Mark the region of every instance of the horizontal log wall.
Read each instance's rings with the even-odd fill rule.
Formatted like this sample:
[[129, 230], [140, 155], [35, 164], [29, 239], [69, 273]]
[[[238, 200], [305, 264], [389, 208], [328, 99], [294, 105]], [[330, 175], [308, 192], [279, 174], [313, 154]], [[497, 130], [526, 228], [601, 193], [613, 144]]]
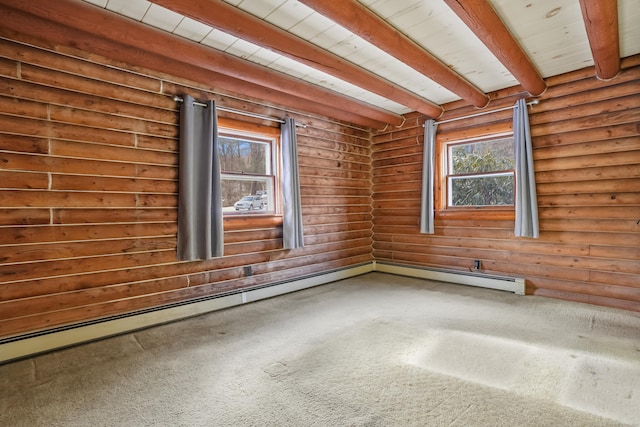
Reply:
[[[290, 279], [372, 261], [370, 132], [308, 115], [292, 113], [215, 93], [211, 89], [174, 77], [137, 69], [67, 48], [54, 46], [0, 29], [0, 230], [0, 338], [166, 304]], [[178, 107], [171, 95], [186, 92], [200, 99], [213, 98], [224, 106], [282, 118], [286, 113], [308, 126], [298, 129], [298, 138], [305, 241], [305, 249], [282, 251], [282, 228], [277, 218], [225, 221], [225, 257], [204, 262], [176, 262], [178, 133]], [[271, 127], [278, 124], [220, 112], [221, 117], [240, 119]], [[246, 265], [252, 266], [252, 275], [246, 277]]]
[[[474, 259], [480, 259], [485, 273], [526, 278], [527, 293], [640, 311], [640, 57], [623, 60], [624, 69], [616, 79], [604, 82], [595, 79], [593, 68], [547, 79], [548, 90], [530, 110], [541, 234], [539, 239], [514, 238], [514, 210], [452, 212], [436, 211], [435, 235], [419, 235], [419, 223], [424, 117], [413, 114], [402, 128], [379, 133], [373, 139], [374, 255], [375, 259], [467, 271], [472, 268]], [[510, 130], [512, 110], [441, 124], [436, 135], [439, 143]], [[519, 96], [513, 89], [493, 94], [490, 109], [513, 105]], [[458, 102], [447, 106], [443, 120], [478, 112]]]
[[[640, 112], [639, 108], [640, 70], [638, 57], [624, 61], [625, 71], [609, 83], [596, 80], [591, 69], [548, 79], [549, 89], [531, 112], [542, 235], [538, 240], [513, 238], [513, 213], [507, 210], [462, 216], [439, 212], [434, 236], [418, 235], [423, 116], [411, 114], [403, 127], [376, 134], [372, 150], [368, 131], [301, 113], [288, 113], [308, 126], [299, 130], [298, 142], [306, 248], [290, 252], [281, 250], [281, 229], [276, 218], [226, 222], [225, 258], [204, 262], [187, 263], [175, 261], [177, 213], [177, 106], [170, 95], [187, 92], [199, 98], [216, 98], [222, 105], [280, 117], [287, 112], [222, 94], [179, 78], [137, 69], [92, 55], [48, 44], [0, 29], [0, 338], [299, 277], [378, 259], [468, 271], [474, 259], [481, 259], [485, 273], [526, 277], [528, 293], [640, 311]], [[439, 126], [438, 141], [453, 140], [510, 128], [510, 111]], [[493, 94], [492, 108], [513, 104], [518, 94], [508, 90]], [[460, 103], [448, 105], [445, 119], [477, 111]], [[252, 266], [252, 276], [245, 276], [247, 264]], [[250, 120], [266, 127], [274, 123]]]

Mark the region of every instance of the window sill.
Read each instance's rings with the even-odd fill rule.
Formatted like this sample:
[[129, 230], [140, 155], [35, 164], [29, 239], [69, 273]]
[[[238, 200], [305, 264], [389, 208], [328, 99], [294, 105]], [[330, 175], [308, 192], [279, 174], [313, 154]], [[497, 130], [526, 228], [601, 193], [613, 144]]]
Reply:
[[223, 218], [224, 230], [227, 231], [243, 230], [248, 229], [275, 228], [281, 226], [283, 222], [282, 215], [272, 214], [240, 214], [236, 215], [228, 215]]
[[513, 206], [507, 207], [490, 207], [485, 206], [481, 207], [470, 207], [450, 208], [443, 210], [435, 210], [435, 219], [453, 219], [462, 220], [466, 219], [485, 220], [515, 220], [515, 209]]

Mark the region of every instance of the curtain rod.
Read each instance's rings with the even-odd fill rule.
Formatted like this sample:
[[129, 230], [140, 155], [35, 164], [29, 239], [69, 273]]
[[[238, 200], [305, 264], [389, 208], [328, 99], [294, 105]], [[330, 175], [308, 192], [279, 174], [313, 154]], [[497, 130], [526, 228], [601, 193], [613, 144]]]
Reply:
[[[440, 124], [452, 122], [464, 119], [471, 118], [488, 114], [507, 110], [515, 108], [515, 105], [487, 111], [480, 112], [473, 114], [467, 115], [440, 121], [436, 121], [435, 124]], [[539, 99], [535, 99], [525, 104], [528, 106], [535, 105], [539, 103]]]
[[[231, 108], [225, 107], [216, 106], [216, 110], [224, 111], [251, 117], [272, 121], [280, 123], [284, 123], [284, 120], [281, 119], [244, 111]], [[207, 104], [196, 101], [194, 101], [193, 104], [198, 106], [207, 107]], [[183, 98], [174, 95], [173, 99], [177, 102], [184, 102]]]

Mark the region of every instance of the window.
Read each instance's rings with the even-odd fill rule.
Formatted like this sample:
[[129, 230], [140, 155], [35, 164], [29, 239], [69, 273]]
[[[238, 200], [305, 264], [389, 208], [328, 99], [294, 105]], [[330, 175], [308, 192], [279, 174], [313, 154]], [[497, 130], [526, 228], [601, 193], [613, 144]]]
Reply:
[[471, 140], [451, 142], [444, 145], [444, 174], [446, 178], [446, 208], [466, 207], [514, 206], [514, 149], [513, 136], [503, 136]]
[[226, 128], [221, 120], [219, 128], [219, 141], [222, 196], [222, 208], [224, 216], [243, 215], [276, 214], [278, 210], [279, 191], [276, 184], [279, 167], [278, 158], [278, 148], [279, 137], [275, 130], [271, 131], [259, 132], [247, 125], [244, 129], [240, 126]]

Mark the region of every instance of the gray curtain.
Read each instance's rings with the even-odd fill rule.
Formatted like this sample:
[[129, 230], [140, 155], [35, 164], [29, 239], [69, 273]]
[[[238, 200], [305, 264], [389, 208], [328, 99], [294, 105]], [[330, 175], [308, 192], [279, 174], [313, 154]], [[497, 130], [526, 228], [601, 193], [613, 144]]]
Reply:
[[423, 158], [422, 181], [421, 207], [420, 224], [420, 233], [427, 234], [434, 234], [434, 178], [435, 156], [435, 138], [437, 130], [437, 124], [434, 120], [430, 119], [424, 123], [424, 141]]
[[179, 164], [179, 191], [177, 257], [180, 261], [203, 260], [223, 256], [223, 241], [224, 235], [222, 213], [219, 148], [218, 143], [216, 106], [214, 101], [208, 101], [206, 107], [195, 105], [192, 96], [185, 95], [181, 109], [180, 120]]
[[282, 178], [283, 210], [283, 249], [290, 249], [300, 248], [304, 246], [304, 242], [300, 190], [300, 184], [299, 180], [296, 129], [295, 121], [291, 118], [285, 118], [284, 122], [281, 126], [281, 141], [283, 164]]
[[513, 125], [515, 152], [515, 192], [516, 196], [515, 205], [515, 236], [537, 238], [539, 237], [538, 211], [534, 169], [533, 164], [532, 145], [528, 115], [527, 106], [524, 99], [519, 99], [514, 108]]

